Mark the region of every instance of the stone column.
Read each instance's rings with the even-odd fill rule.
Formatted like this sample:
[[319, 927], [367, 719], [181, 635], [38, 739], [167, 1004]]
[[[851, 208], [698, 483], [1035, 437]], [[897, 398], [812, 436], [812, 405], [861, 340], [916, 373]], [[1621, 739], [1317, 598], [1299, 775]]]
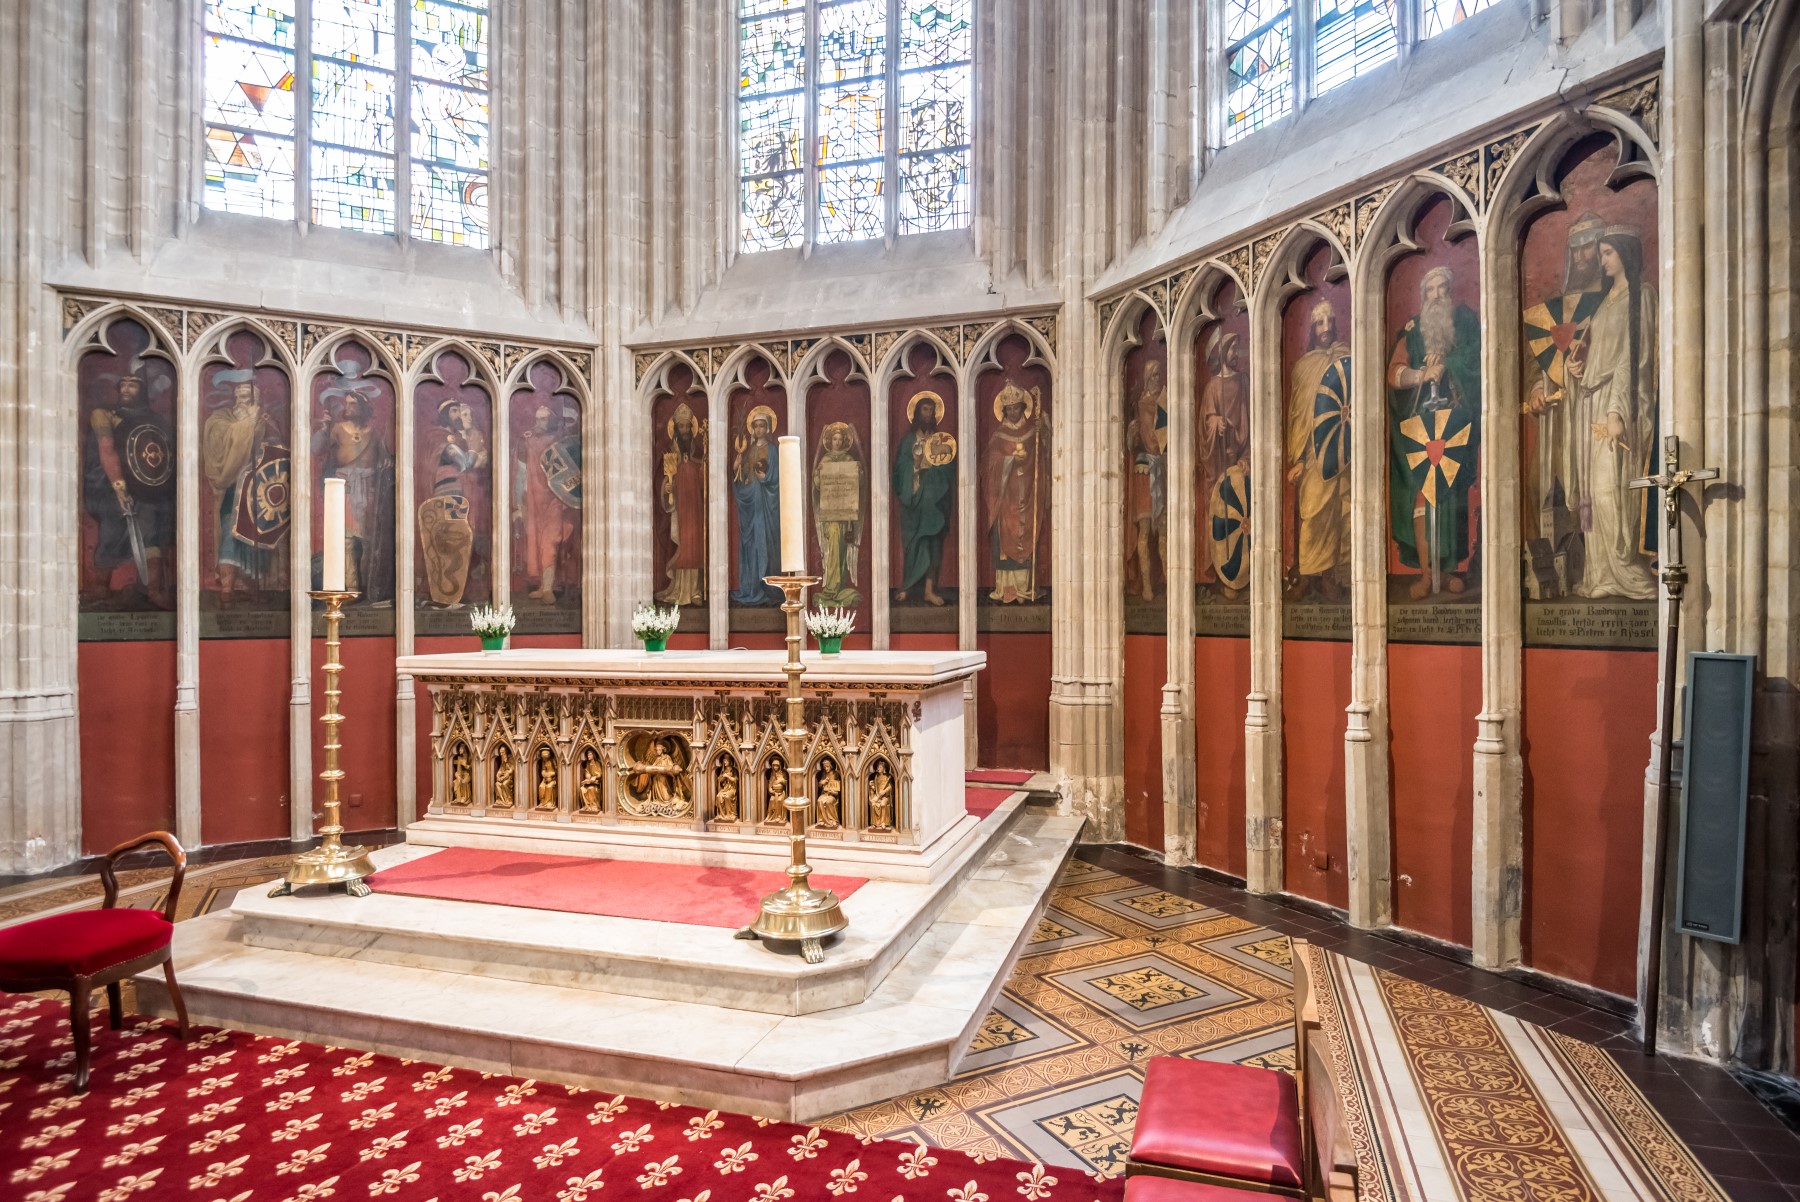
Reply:
[[52, 250], [56, 215], [67, 201], [70, 137], [60, 128], [65, 106], [48, 102], [62, 83], [51, 48], [73, 35], [67, 24], [81, 10], [34, 0], [0, 6], [0, 374], [0, 477], [9, 483], [0, 492], [0, 873], [39, 872], [70, 861], [80, 853], [81, 810], [75, 690], [76, 666], [78, 459], [74, 372], [59, 368], [60, 316], [55, 295], [45, 286], [41, 266]]
[[1190, 304], [1181, 316], [1171, 319], [1167, 347], [1168, 444], [1167, 449], [1168, 513], [1166, 616], [1166, 676], [1160, 711], [1163, 757], [1164, 862], [1171, 866], [1194, 865], [1197, 824], [1195, 697], [1195, 604], [1197, 540], [1196, 408], [1197, 397], [1193, 349], [1194, 321]]
[[1050, 757], [1066, 805], [1089, 820], [1083, 836], [1092, 841], [1115, 841], [1123, 835], [1122, 714], [1123, 623], [1120, 471], [1122, 424], [1109, 404], [1096, 307], [1086, 298], [1087, 285], [1106, 261], [1111, 227], [1106, 86], [1113, 40], [1109, 8], [1089, 1], [1062, 9], [1063, 22], [1036, 29], [1058, 58], [1060, 148], [1054, 160], [1060, 203], [1058, 284], [1062, 299], [1052, 438], [1052, 692], [1050, 702]]
[[1284, 799], [1281, 697], [1282, 577], [1283, 573], [1282, 502], [1285, 473], [1281, 308], [1284, 272], [1259, 268], [1262, 280], [1249, 282], [1251, 325], [1249, 361], [1251, 425], [1250, 681], [1245, 722], [1246, 756], [1246, 888], [1257, 893], [1278, 892], [1284, 887], [1283, 830]]

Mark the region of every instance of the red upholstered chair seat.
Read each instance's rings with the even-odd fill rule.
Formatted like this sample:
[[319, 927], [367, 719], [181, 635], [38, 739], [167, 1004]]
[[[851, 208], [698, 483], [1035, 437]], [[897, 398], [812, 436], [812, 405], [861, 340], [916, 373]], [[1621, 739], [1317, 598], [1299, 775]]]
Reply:
[[1247, 1191], [1230, 1187], [1150, 1175], [1138, 1175], [1127, 1178], [1124, 1193], [1124, 1202], [1254, 1202], [1246, 1197]]
[[1305, 1180], [1303, 1139], [1297, 1082], [1288, 1073], [1249, 1066], [1172, 1057], [1160, 1057], [1149, 1060], [1130, 1155], [1133, 1162], [1220, 1177], [1286, 1190], [1300, 1190]]
[[52, 915], [0, 930], [0, 981], [95, 975], [102, 970], [159, 950], [170, 943], [174, 927], [160, 912], [134, 909], [107, 909]]

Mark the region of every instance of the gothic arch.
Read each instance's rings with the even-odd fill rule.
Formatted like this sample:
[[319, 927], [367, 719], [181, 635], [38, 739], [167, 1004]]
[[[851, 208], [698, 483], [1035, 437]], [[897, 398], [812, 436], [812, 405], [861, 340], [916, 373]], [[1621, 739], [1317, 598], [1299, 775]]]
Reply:
[[965, 362], [969, 367], [971, 379], [990, 367], [989, 358], [995, 348], [1011, 334], [1020, 334], [1031, 345], [1033, 352], [1027, 363], [1040, 362], [1050, 371], [1054, 380], [1056, 372], [1056, 356], [1040, 332], [1028, 323], [1014, 318], [1006, 318], [989, 326], [969, 349]]
[[500, 394], [499, 382], [488, 359], [466, 340], [454, 337], [443, 337], [418, 350], [405, 379], [406, 391], [409, 396], [419, 384], [428, 380], [441, 380], [437, 373], [437, 361], [444, 351], [454, 351], [470, 364], [469, 382], [478, 382], [490, 392], [491, 404], [497, 405]]
[[152, 340], [145, 353], [155, 352], [156, 356], [166, 360], [179, 376], [183, 366], [180, 344], [166, 327], [143, 307], [126, 302], [117, 302], [103, 306], [88, 314], [65, 333], [65, 367], [72, 379], [82, 357], [91, 349], [113, 350], [105, 338], [115, 322], [123, 317], [141, 324], [149, 333]]
[[545, 348], [534, 350], [519, 360], [507, 374], [501, 388], [501, 395], [508, 397], [514, 392], [530, 383], [532, 369], [542, 363], [549, 363], [558, 369], [562, 378], [562, 387], [574, 394], [585, 408], [591, 400], [586, 382], [568, 359], [556, 350]]
[[955, 375], [959, 366], [959, 359], [954, 350], [936, 331], [920, 328], [913, 328], [902, 332], [876, 361], [872, 385], [877, 394], [883, 393], [896, 377], [911, 374], [907, 364], [912, 348], [922, 343], [932, 346], [938, 354], [939, 365]]
[[347, 343], [354, 343], [371, 355], [370, 374], [384, 377], [394, 386], [396, 393], [396, 409], [400, 407], [410, 388], [407, 382], [407, 373], [382, 340], [368, 332], [342, 327], [334, 331], [303, 356], [298, 371], [297, 391], [309, 397], [313, 379], [318, 374], [335, 366], [335, 353]]
[[849, 356], [852, 366], [847, 380], [854, 380], [860, 377], [869, 381], [873, 389], [874, 376], [863, 353], [841, 336], [833, 334], [822, 338], [806, 351], [791, 373], [790, 404], [798, 397], [803, 398], [815, 383], [824, 378], [824, 365], [833, 351], [841, 350]]

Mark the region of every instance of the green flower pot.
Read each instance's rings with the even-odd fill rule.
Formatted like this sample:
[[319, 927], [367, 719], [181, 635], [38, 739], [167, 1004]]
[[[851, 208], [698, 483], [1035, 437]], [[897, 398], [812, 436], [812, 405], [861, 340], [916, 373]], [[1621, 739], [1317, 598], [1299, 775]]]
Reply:
[[819, 637], [818, 642], [821, 654], [830, 655], [840, 654], [843, 636]]
[[482, 635], [481, 639], [482, 649], [486, 651], [498, 651], [504, 648], [507, 636], [490, 636]]
[[667, 638], [666, 637], [646, 638], [643, 641], [646, 652], [660, 652], [666, 650]]

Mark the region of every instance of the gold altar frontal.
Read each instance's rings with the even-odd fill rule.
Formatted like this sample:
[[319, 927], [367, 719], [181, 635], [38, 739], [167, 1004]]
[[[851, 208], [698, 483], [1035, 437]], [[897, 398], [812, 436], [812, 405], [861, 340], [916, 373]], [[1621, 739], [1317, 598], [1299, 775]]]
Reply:
[[967, 684], [986, 662], [980, 652], [853, 652], [803, 655], [800, 728], [807, 732], [797, 751], [788, 739], [783, 651], [514, 650], [401, 658], [399, 670], [428, 687], [432, 711], [432, 797], [425, 817], [408, 828], [408, 842], [512, 847], [758, 867], [786, 867], [790, 835], [789, 796], [804, 796], [802, 823], [815, 866], [892, 879], [914, 879], [968, 823], [963, 801]]

